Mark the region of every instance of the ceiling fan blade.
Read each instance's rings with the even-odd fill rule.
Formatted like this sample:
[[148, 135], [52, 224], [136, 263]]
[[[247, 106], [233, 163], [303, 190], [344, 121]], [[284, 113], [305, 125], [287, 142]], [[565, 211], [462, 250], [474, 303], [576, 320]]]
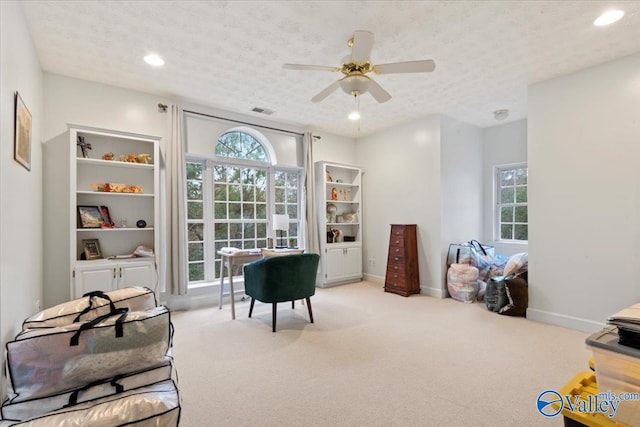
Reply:
[[374, 36], [372, 32], [366, 31], [355, 31], [353, 38], [352, 52], [351, 57], [352, 62], [363, 63], [370, 60], [370, 56], [372, 49], [374, 41]]
[[416, 61], [400, 62], [376, 65], [373, 68], [374, 73], [379, 74], [404, 73], [431, 72], [435, 69], [435, 62], [432, 60], [422, 60]]
[[336, 72], [341, 70], [337, 67], [325, 66], [313, 65], [291, 64], [284, 64], [283, 69], [299, 70], [312, 71], [327, 71]]
[[320, 102], [330, 95], [333, 92], [340, 86], [340, 80], [337, 80], [312, 98], [312, 102], [316, 103]]
[[368, 89], [368, 91], [378, 102], [383, 103], [391, 99], [391, 95], [385, 90], [375, 81], [372, 79], [370, 79], [370, 83]]

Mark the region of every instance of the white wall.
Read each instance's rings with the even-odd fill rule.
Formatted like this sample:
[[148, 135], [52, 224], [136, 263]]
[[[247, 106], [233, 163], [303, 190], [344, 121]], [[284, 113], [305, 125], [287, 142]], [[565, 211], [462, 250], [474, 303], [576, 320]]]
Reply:
[[482, 242], [495, 246], [496, 253], [502, 253], [508, 255], [527, 251], [527, 243], [501, 243], [494, 240], [495, 236], [494, 231], [495, 191], [494, 171], [496, 166], [527, 162], [527, 119], [483, 129], [483, 143], [484, 147], [483, 156], [483, 225]]
[[[446, 269], [446, 260], [449, 244], [465, 242], [473, 239], [482, 240], [482, 166], [483, 152], [482, 129], [445, 116], [441, 116], [441, 213], [442, 223], [441, 234], [442, 268]], [[446, 276], [443, 280], [443, 290], [446, 289]]]
[[528, 97], [529, 222], [529, 318], [589, 331], [599, 328], [608, 316], [627, 306], [640, 301], [640, 196], [640, 53], [625, 58], [530, 86]]
[[365, 169], [363, 180], [364, 244], [363, 253], [365, 272], [368, 278], [383, 281], [385, 276], [390, 230], [390, 224], [417, 224], [419, 269], [422, 293], [440, 294], [442, 290], [443, 276], [441, 265], [440, 148], [440, 117], [434, 115], [399, 126], [380, 133], [362, 138], [357, 141], [357, 163]]
[[[36, 310], [36, 302], [42, 300], [42, 152], [41, 148], [43, 115], [43, 88], [41, 68], [19, 4], [13, 1], [1, 1], [0, 6], [0, 202], [1, 208], [0, 215], [0, 326], [3, 350], [7, 341], [11, 341], [20, 330], [22, 321]], [[32, 115], [31, 172], [25, 169], [14, 160], [14, 91], [18, 91]], [[0, 394], [3, 401], [6, 391], [3, 375], [0, 379]], [[4, 351], [1, 356], [4, 367]]]

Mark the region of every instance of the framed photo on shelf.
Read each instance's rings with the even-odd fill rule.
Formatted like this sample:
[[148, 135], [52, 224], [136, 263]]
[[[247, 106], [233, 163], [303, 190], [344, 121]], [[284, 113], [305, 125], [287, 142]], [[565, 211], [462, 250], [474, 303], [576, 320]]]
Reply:
[[103, 258], [100, 247], [98, 239], [83, 239], [83, 248], [85, 256], [87, 260], [99, 259]]
[[17, 90], [15, 93], [15, 129], [14, 152], [14, 159], [29, 171], [31, 170], [31, 144], [32, 122], [32, 117], [30, 112], [24, 103]]
[[107, 226], [112, 227], [114, 226], [114, 222], [112, 220], [110, 216], [109, 211], [107, 206], [100, 206], [100, 208], [102, 216], [104, 222]]
[[78, 223], [80, 228], [101, 228], [103, 221], [103, 216], [101, 208], [97, 206], [82, 206], [77, 206], [78, 214]]

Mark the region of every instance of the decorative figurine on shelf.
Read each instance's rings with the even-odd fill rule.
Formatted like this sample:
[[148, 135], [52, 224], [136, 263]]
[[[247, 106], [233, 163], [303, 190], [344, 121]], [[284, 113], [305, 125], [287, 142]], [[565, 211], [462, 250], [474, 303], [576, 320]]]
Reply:
[[105, 153], [102, 157], [103, 160], [113, 160], [115, 156], [114, 155], [112, 152], [108, 152], [110, 153]]
[[90, 143], [86, 143], [84, 137], [82, 136], [78, 136], [77, 147], [78, 145], [81, 149], [82, 154], [83, 158], [88, 158], [88, 150], [92, 149], [92, 147]]
[[327, 223], [331, 223], [335, 222], [335, 215], [337, 211], [337, 206], [331, 203], [330, 203], [326, 205], [327, 219]]
[[326, 174], [326, 181], [329, 182], [333, 182], [332, 178], [329, 171], [327, 169]]
[[338, 201], [338, 192], [336, 188], [334, 186], [331, 191], [331, 200], [334, 201]]

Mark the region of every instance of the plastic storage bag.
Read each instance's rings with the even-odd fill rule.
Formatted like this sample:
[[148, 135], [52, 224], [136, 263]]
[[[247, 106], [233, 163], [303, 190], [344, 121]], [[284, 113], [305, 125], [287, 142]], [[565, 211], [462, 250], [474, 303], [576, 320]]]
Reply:
[[460, 264], [454, 263], [449, 268], [447, 274], [447, 286], [449, 293], [453, 299], [467, 303], [472, 303], [475, 299], [479, 290], [478, 277], [478, 269], [468, 264]]

